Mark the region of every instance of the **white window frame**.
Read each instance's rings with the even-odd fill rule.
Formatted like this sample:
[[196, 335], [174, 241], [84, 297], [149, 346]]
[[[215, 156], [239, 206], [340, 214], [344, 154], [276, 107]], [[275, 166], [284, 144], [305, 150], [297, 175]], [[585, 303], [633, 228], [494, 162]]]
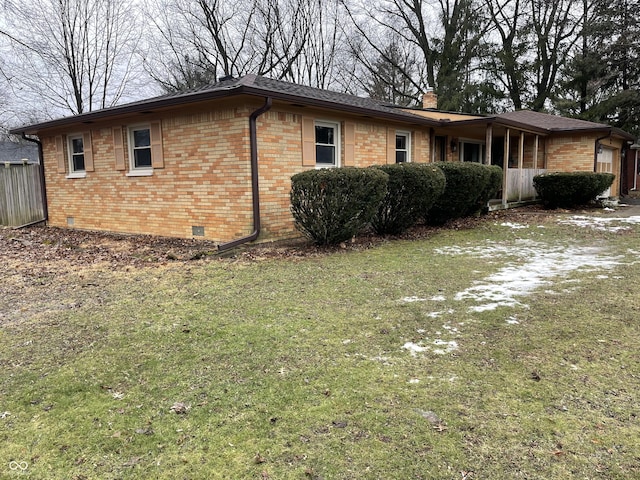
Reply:
[[[150, 124], [138, 124], [134, 125], [128, 126], [127, 131], [127, 138], [129, 158], [129, 171], [126, 176], [148, 176], [153, 175], [153, 163], [151, 143], [151, 128]], [[135, 167], [135, 157], [134, 153], [136, 149], [134, 143], [134, 131], [148, 130], [150, 141], [148, 147], [143, 147], [149, 149], [152, 165], [141, 167]]]
[[470, 163], [475, 163], [484, 164], [486, 157], [486, 142], [480, 140], [461, 138], [459, 141], [459, 160], [464, 162], [464, 156], [465, 144], [472, 144], [480, 146], [480, 157], [479, 162], [467, 162]]
[[86, 163], [85, 164], [85, 169], [81, 170], [76, 170], [74, 167], [74, 163], [73, 158], [74, 154], [73, 149], [73, 140], [78, 139], [82, 140], [83, 149], [82, 153], [84, 161], [86, 162], [84, 140], [84, 136], [80, 133], [67, 135], [66, 141], [67, 145], [67, 156], [68, 160], [69, 172], [66, 178], [86, 178]]
[[410, 163], [412, 160], [411, 156], [412, 144], [411, 139], [412, 141], [412, 136], [410, 131], [396, 130], [396, 142], [398, 136], [402, 136], [406, 138], [406, 149], [398, 149], [397, 146], [395, 150], [396, 154], [396, 164], [397, 162], [397, 155], [398, 151], [406, 153], [406, 158], [405, 162], [399, 162], [402, 163]]
[[[333, 164], [317, 163], [317, 153], [316, 156], [316, 169], [329, 168], [335, 168], [340, 167], [341, 159], [341, 126], [340, 122], [325, 120], [316, 120], [314, 123], [314, 137], [315, 135], [315, 127], [319, 126], [323, 127], [334, 128], [334, 144], [333, 144], [335, 155], [334, 162]], [[332, 144], [326, 144], [318, 143], [316, 138], [315, 147], [320, 146], [328, 146]]]

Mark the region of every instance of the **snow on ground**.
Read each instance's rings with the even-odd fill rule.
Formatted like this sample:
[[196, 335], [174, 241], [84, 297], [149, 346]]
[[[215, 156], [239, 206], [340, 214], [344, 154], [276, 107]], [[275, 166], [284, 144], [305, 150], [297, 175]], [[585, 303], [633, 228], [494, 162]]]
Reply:
[[572, 225], [585, 228], [591, 228], [602, 231], [616, 232], [629, 229], [631, 225], [635, 225], [640, 224], [640, 216], [620, 217], [599, 217], [575, 215], [563, 220], [559, 220], [558, 223], [568, 225]]
[[[420, 353], [430, 351], [435, 354], [442, 355], [453, 352], [458, 349], [458, 343], [454, 340], [449, 341], [440, 339], [435, 339], [428, 345], [424, 345], [423, 340], [417, 343], [413, 342], [407, 342], [401, 347], [409, 351], [413, 357]], [[439, 348], [432, 348], [432, 346], [437, 347]]]
[[415, 296], [409, 296], [407, 297], [402, 298], [402, 299], [403, 302], [408, 303], [421, 302], [426, 301], [426, 299]]
[[[453, 296], [456, 301], [469, 300], [476, 304], [469, 307], [469, 312], [480, 312], [495, 309], [502, 306], [528, 308], [522, 299], [537, 290], [556, 294], [559, 286], [566, 284], [577, 284], [580, 280], [567, 278], [573, 271], [594, 272], [594, 278], [605, 279], [609, 276], [601, 271], [611, 269], [621, 263], [623, 256], [615, 256], [607, 255], [604, 250], [596, 247], [560, 246], [521, 239], [508, 245], [490, 244], [471, 246], [453, 246], [436, 249], [435, 253], [454, 256], [471, 256], [484, 259], [499, 261], [504, 267]], [[440, 337], [449, 335], [457, 339], [460, 333], [458, 327], [446, 322], [442, 327], [442, 331], [435, 331], [436, 340], [426, 337], [416, 342], [407, 342], [401, 347], [409, 351], [412, 356], [427, 352], [438, 354], [448, 354], [458, 349], [457, 340], [446, 340]], [[456, 313], [453, 309], [424, 313], [428, 318], [437, 318], [446, 314]], [[515, 315], [505, 319], [507, 324], [516, 325], [520, 323]], [[425, 299], [418, 297], [405, 297], [403, 301], [424, 301]], [[444, 296], [437, 296], [438, 301], [445, 300]], [[427, 331], [419, 328], [418, 333], [423, 334]], [[564, 287], [563, 292], [572, 291]], [[635, 217], [639, 223], [640, 217]], [[436, 297], [428, 299], [434, 301]]]
[[[474, 300], [478, 304], [469, 308], [471, 312], [482, 312], [504, 306], [508, 307], [525, 306], [519, 299], [542, 287], [552, 284], [557, 277], [565, 277], [572, 272], [578, 270], [596, 271], [610, 269], [619, 263], [620, 257], [612, 257], [602, 254], [598, 248], [588, 247], [562, 247], [530, 242], [523, 249], [517, 245], [513, 247], [509, 255], [517, 255], [521, 257], [519, 262], [511, 262], [497, 272], [485, 278], [472, 287], [457, 293], [455, 300]], [[505, 253], [506, 246], [488, 247], [486, 249], [497, 255]], [[459, 254], [468, 253], [462, 248]], [[473, 249], [469, 253], [473, 254], [477, 250]]]
[[530, 226], [517, 223], [508, 222], [504, 222], [499, 225], [502, 226], [508, 227], [514, 229], [523, 229], [530, 228], [528, 227]]

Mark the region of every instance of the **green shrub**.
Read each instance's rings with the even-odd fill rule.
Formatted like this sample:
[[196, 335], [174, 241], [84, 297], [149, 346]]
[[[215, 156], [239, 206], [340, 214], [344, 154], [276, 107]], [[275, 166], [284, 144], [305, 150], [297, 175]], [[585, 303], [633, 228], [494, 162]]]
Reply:
[[291, 209], [297, 229], [318, 244], [335, 244], [352, 238], [371, 222], [386, 191], [388, 175], [381, 170], [369, 168], [364, 169], [348, 167], [306, 171], [292, 176]]
[[596, 197], [610, 187], [615, 179], [615, 175], [608, 173], [582, 172], [558, 172], [539, 175], [534, 177], [533, 183], [538, 195], [541, 199], [544, 206], [548, 208], [569, 208], [587, 204], [596, 199]]
[[498, 192], [502, 186], [503, 178], [503, 171], [501, 167], [496, 165], [491, 165], [486, 167], [489, 171], [489, 178], [487, 183], [474, 206], [471, 207], [467, 213], [467, 215], [473, 215], [477, 213], [487, 213], [488, 209], [488, 202], [492, 199], [496, 198]]
[[449, 220], [465, 216], [476, 210], [481, 196], [487, 187], [492, 176], [492, 170], [487, 166], [478, 163], [460, 162], [439, 162], [434, 164], [444, 172], [446, 179], [445, 190], [428, 213], [427, 219], [430, 224], [441, 225]]
[[401, 163], [373, 167], [386, 173], [389, 177], [386, 194], [381, 202], [376, 215], [371, 222], [373, 227], [377, 234], [399, 234], [415, 224], [433, 205], [445, 189], [445, 177], [442, 170], [432, 165], [416, 163]]

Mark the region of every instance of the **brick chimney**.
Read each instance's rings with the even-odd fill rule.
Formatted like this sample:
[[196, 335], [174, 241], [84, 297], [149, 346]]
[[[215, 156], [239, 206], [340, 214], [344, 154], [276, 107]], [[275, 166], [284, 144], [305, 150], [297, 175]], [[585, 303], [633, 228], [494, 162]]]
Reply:
[[422, 99], [422, 103], [423, 109], [437, 109], [437, 94], [435, 94], [432, 88], [428, 87], [424, 93]]

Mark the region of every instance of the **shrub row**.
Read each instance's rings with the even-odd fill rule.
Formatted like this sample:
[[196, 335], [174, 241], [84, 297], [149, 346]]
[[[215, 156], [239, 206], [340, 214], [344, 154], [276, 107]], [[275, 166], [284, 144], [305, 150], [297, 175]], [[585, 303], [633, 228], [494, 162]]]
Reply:
[[559, 172], [555, 173], [548, 173], [540, 175], [534, 177], [533, 182], [535, 188], [544, 206], [548, 208], [569, 208], [586, 204], [594, 200], [608, 188], [612, 185], [615, 175], [608, 173], [582, 172], [576, 172], [564, 173]]
[[445, 190], [446, 180], [442, 170], [433, 165], [412, 163], [402, 163], [374, 167], [388, 174], [387, 191], [378, 208], [377, 213], [372, 220], [372, 227], [377, 234], [398, 234], [408, 229], [425, 216]]
[[489, 200], [495, 196], [502, 183], [502, 169], [498, 166], [487, 166], [476, 163], [454, 162], [440, 162], [433, 164], [444, 172], [446, 179], [446, 187], [444, 192], [438, 199], [429, 213], [427, 220], [430, 224], [441, 225], [452, 219], [473, 215], [483, 210]]
[[310, 170], [292, 176], [291, 209], [297, 229], [318, 244], [335, 244], [352, 238], [371, 222], [382, 199], [385, 195], [389, 176], [380, 169], [344, 168]]
[[489, 167], [478, 164], [453, 162], [449, 163], [426, 164], [408, 163], [361, 168], [350, 167], [335, 169], [310, 170], [292, 176], [291, 209], [297, 229], [318, 244], [333, 244], [348, 240], [370, 225], [377, 234], [400, 234], [421, 219], [427, 219], [430, 223], [441, 224], [450, 219], [474, 214], [486, 208], [487, 201], [495, 195], [501, 184], [502, 175], [500, 167]]

